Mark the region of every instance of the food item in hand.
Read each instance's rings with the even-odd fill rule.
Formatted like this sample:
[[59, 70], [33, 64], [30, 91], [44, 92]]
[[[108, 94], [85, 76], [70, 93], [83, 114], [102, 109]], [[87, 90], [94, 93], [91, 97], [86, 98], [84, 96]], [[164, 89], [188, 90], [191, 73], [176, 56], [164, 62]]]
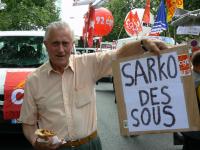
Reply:
[[36, 135], [40, 138], [47, 139], [48, 137], [52, 137], [56, 135], [55, 132], [51, 131], [53, 130], [43, 129], [37, 129], [35, 132]]

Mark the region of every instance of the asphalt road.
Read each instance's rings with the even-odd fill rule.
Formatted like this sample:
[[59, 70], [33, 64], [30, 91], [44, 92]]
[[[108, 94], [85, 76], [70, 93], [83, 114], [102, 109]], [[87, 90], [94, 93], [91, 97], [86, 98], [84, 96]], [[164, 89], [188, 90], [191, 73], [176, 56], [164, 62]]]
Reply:
[[114, 103], [115, 99], [112, 83], [101, 83], [101, 82], [96, 86], [97, 94], [97, 100], [98, 122], [98, 129], [100, 136], [102, 142], [103, 150], [180, 150], [182, 149], [182, 145], [174, 145], [173, 142], [173, 135], [172, 133], [168, 134], [150, 134], [142, 135], [135, 137], [124, 137], [120, 135], [120, 133], [118, 119], [117, 104]]

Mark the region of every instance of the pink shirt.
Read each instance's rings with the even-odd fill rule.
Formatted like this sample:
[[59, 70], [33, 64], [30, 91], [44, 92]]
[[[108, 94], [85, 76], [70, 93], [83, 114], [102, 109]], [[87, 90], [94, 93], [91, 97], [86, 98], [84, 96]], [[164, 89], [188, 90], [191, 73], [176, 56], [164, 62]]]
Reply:
[[111, 75], [112, 73], [111, 64], [112, 60], [116, 57], [114, 52], [110, 51], [111, 52], [100, 52], [81, 55], [71, 55], [70, 59], [69, 64], [62, 75], [57, 72], [53, 70], [49, 62], [48, 62], [40, 67], [29, 76], [26, 83], [25, 88], [24, 102], [23, 103], [19, 120], [25, 124], [34, 125], [38, 120], [40, 128], [48, 129], [52, 130], [56, 132], [58, 137], [73, 140], [81, 138], [86, 136], [90, 134], [97, 129], [97, 118], [96, 101], [95, 84], [97, 80], [104, 76]]

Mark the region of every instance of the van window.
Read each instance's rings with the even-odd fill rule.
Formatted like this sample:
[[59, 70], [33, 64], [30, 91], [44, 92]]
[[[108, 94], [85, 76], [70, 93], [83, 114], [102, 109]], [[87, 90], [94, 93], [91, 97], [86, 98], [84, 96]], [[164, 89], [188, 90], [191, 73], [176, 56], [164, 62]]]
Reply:
[[43, 36], [1, 36], [0, 39], [0, 67], [3, 68], [23, 68], [21, 67], [28, 68], [34, 68], [39, 66], [45, 62], [48, 58], [46, 50], [44, 45], [43, 44]]

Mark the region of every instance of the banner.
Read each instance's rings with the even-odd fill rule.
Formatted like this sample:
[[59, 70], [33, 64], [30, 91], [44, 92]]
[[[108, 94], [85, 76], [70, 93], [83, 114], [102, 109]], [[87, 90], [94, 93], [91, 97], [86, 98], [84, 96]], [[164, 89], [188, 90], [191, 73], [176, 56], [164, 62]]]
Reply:
[[24, 91], [24, 86], [27, 75], [31, 72], [7, 72], [6, 77], [4, 88], [4, 99], [3, 112], [3, 116], [5, 120], [13, 119], [17, 119], [19, 117], [20, 113], [21, 105], [23, 101]]

